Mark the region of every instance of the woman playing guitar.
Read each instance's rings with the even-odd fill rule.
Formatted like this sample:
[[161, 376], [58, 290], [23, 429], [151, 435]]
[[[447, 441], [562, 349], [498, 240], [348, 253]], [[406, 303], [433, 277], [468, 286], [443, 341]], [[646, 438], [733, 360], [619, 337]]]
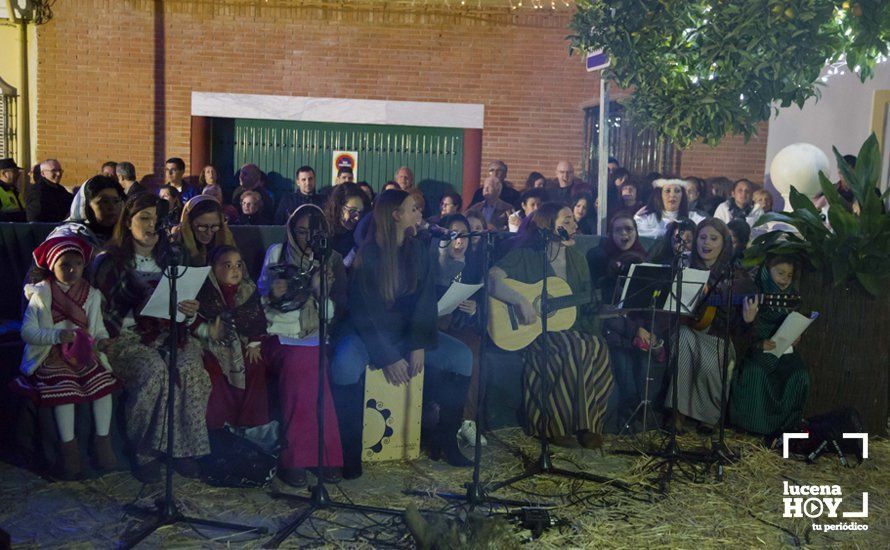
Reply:
[[[588, 299], [586, 305], [579, 308], [577, 318], [571, 328], [558, 332], [545, 332], [524, 350], [524, 403], [527, 433], [540, 435], [543, 406], [547, 408], [548, 423], [543, 427], [544, 435], [556, 446], [596, 448], [602, 445], [601, 433], [607, 404], [613, 385], [607, 348], [601, 336], [593, 333], [593, 316], [595, 312]], [[540, 313], [527, 298], [509, 286], [507, 279], [528, 283], [538, 282], [545, 276], [563, 278], [576, 295], [591, 295], [591, 280], [585, 257], [573, 248], [574, 242], [571, 238], [578, 230], [571, 209], [557, 203], [546, 203], [532, 214], [511, 244], [511, 248], [490, 272], [490, 293], [495, 298], [516, 307], [520, 324], [529, 325], [535, 323]], [[542, 249], [545, 245], [548, 256], [546, 273], [542, 273]]]

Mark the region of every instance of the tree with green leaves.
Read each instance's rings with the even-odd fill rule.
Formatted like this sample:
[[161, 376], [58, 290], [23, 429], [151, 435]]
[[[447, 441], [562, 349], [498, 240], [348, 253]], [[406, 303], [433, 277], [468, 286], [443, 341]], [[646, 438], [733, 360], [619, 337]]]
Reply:
[[570, 25], [574, 33], [570, 36], [573, 52], [604, 48], [613, 59], [604, 76], [614, 80], [619, 86], [634, 90], [627, 104], [638, 126], [651, 128], [683, 148], [698, 139], [715, 146], [726, 134], [742, 134], [746, 140], [756, 133], [757, 122], [768, 120], [775, 106], [803, 105], [808, 98], [819, 97], [820, 73], [825, 65], [842, 59], [864, 80], [872, 76], [876, 59], [887, 55], [890, 38], [890, 0], [839, 1], [835, 0], [578, 0], [576, 13]]

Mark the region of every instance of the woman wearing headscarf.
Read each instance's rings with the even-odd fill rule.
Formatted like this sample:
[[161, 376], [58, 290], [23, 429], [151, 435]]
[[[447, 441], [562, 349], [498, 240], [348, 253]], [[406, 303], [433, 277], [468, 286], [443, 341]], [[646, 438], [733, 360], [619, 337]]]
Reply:
[[[759, 312], [754, 323], [754, 340], [747, 357], [733, 382], [730, 404], [730, 418], [733, 424], [753, 433], [768, 434], [797, 426], [803, 417], [803, 411], [807, 400], [810, 383], [809, 373], [797, 349], [798, 341], [778, 358], [770, 353], [777, 345], [771, 339], [790, 311], [766, 307]], [[795, 265], [788, 257], [777, 256], [769, 259], [758, 269], [755, 281], [758, 293], [768, 294], [794, 294], [798, 292], [793, 282]]]
[[47, 238], [66, 235], [75, 235], [83, 239], [98, 253], [111, 237], [118, 218], [121, 212], [125, 197], [122, 187], [114, 178], [102, 175], [95, 175], [83, 184], [72, 202], [69, 217], [59, 226], [52, 231]]
[[207, 266], [209, 261], [209, 254], [215, 247], [224, 245], [235, 246], [234, 240], [223, 213], [222, 205], [213, 197], [209, 195], [198, 195], [188, 200], [183, 209], [179, 230], [183, 251], [183, 264], [195, 267]]
[[327, 262], [326, 283], [330, 292], [325, 302], [321, 302], [320, 289], [321, 277], [319, 260], [312, 242], [312, 232], [320, 227], [324, 219], [322, 211], [313, 205], [303, 205], [295, 210], [287, 220], [285, 242], [273, 244], [267, 251], [258, 284], [270, 335], [263, 345], [263, 354], [272, 373], [277, 373], [284, 437], [288, 443], [280, 458], [279, 476], [287, 484], [299, 487], [307, 484], [306, 468], [322, 468], [320, 473], [331, 481], [340, 477], [339, 469], [343, 464], [341, 444], [337, 418], [328, 382], [324, 379], [324, 462], [318, 465], [318, 419], [316, 406], [319, 380], [318, 362], [323, 343], [319, 343], [319, 308], [324, 307], [328, 319], [333, 319], [346, 303], [346, 276], [340, 255], [333, 250]]

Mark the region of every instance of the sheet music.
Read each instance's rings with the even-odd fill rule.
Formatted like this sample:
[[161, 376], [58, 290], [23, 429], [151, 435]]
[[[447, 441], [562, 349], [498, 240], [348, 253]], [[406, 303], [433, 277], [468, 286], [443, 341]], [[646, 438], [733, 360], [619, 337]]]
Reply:
[[[681, 296], [682, 300], [681, 309], [681, 314], [689, 314], [693, 313], [695, 306], [702, 294], [705, 285], [708, 281], [710, 275], [710, 271], [690, 268], [684, 268], [682, 272], [682, 292]], [[676, 311], [676, 306], [675, 295], [677, 295], [678, 285], [676, 279], [672, 286], [672, 291], [666, 302], [665, 309], [669, 311]]]
[[785, 319], [782, 324], [776, 332], [770, 339], [776, 344], [776, 348], [765, 352], [778, 357], [784, 354], [793, 352], [792, 344], [809, 326], [813, 321], [819, 317], [819, 312], [812, 312], [809, 318], [797, 312], [791, 312]]
[[453, 282], [438, 303], [438, 316], [443, 316], [452, 313], [458, 307], [460, 303], [470, 298], [477, 291], [482, 287], [482, 284], [468, 284], [457, 282]]
[[[178, 301], [194, 300], [204, 283], [212, 267], [183, 267], [181, 275], [177, 280], [176, 288]], [[163, 276], [142, 311], [140, 315], [164, 319], [169, 319], [170, 280]], [[185, 321], [185, 315], [177, 310], [177, 322]]]

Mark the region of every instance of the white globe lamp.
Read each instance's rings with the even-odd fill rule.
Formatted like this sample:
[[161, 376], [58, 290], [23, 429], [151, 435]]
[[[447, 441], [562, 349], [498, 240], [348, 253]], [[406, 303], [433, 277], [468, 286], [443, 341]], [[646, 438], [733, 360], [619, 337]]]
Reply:
[[805, 196], [812, 198], [820, 192], [819, 175], [820, 170], [828, 175], [829, 162], [825, 153], [819, 148], [812, 144], [806, 143], [795, 143], [785, 147], [776, 154], [770, 165], [770, 179], [773, 185], [782, 196], [784, 200], [786, 210], [790, 212], [790, 190], [792, 186]]

